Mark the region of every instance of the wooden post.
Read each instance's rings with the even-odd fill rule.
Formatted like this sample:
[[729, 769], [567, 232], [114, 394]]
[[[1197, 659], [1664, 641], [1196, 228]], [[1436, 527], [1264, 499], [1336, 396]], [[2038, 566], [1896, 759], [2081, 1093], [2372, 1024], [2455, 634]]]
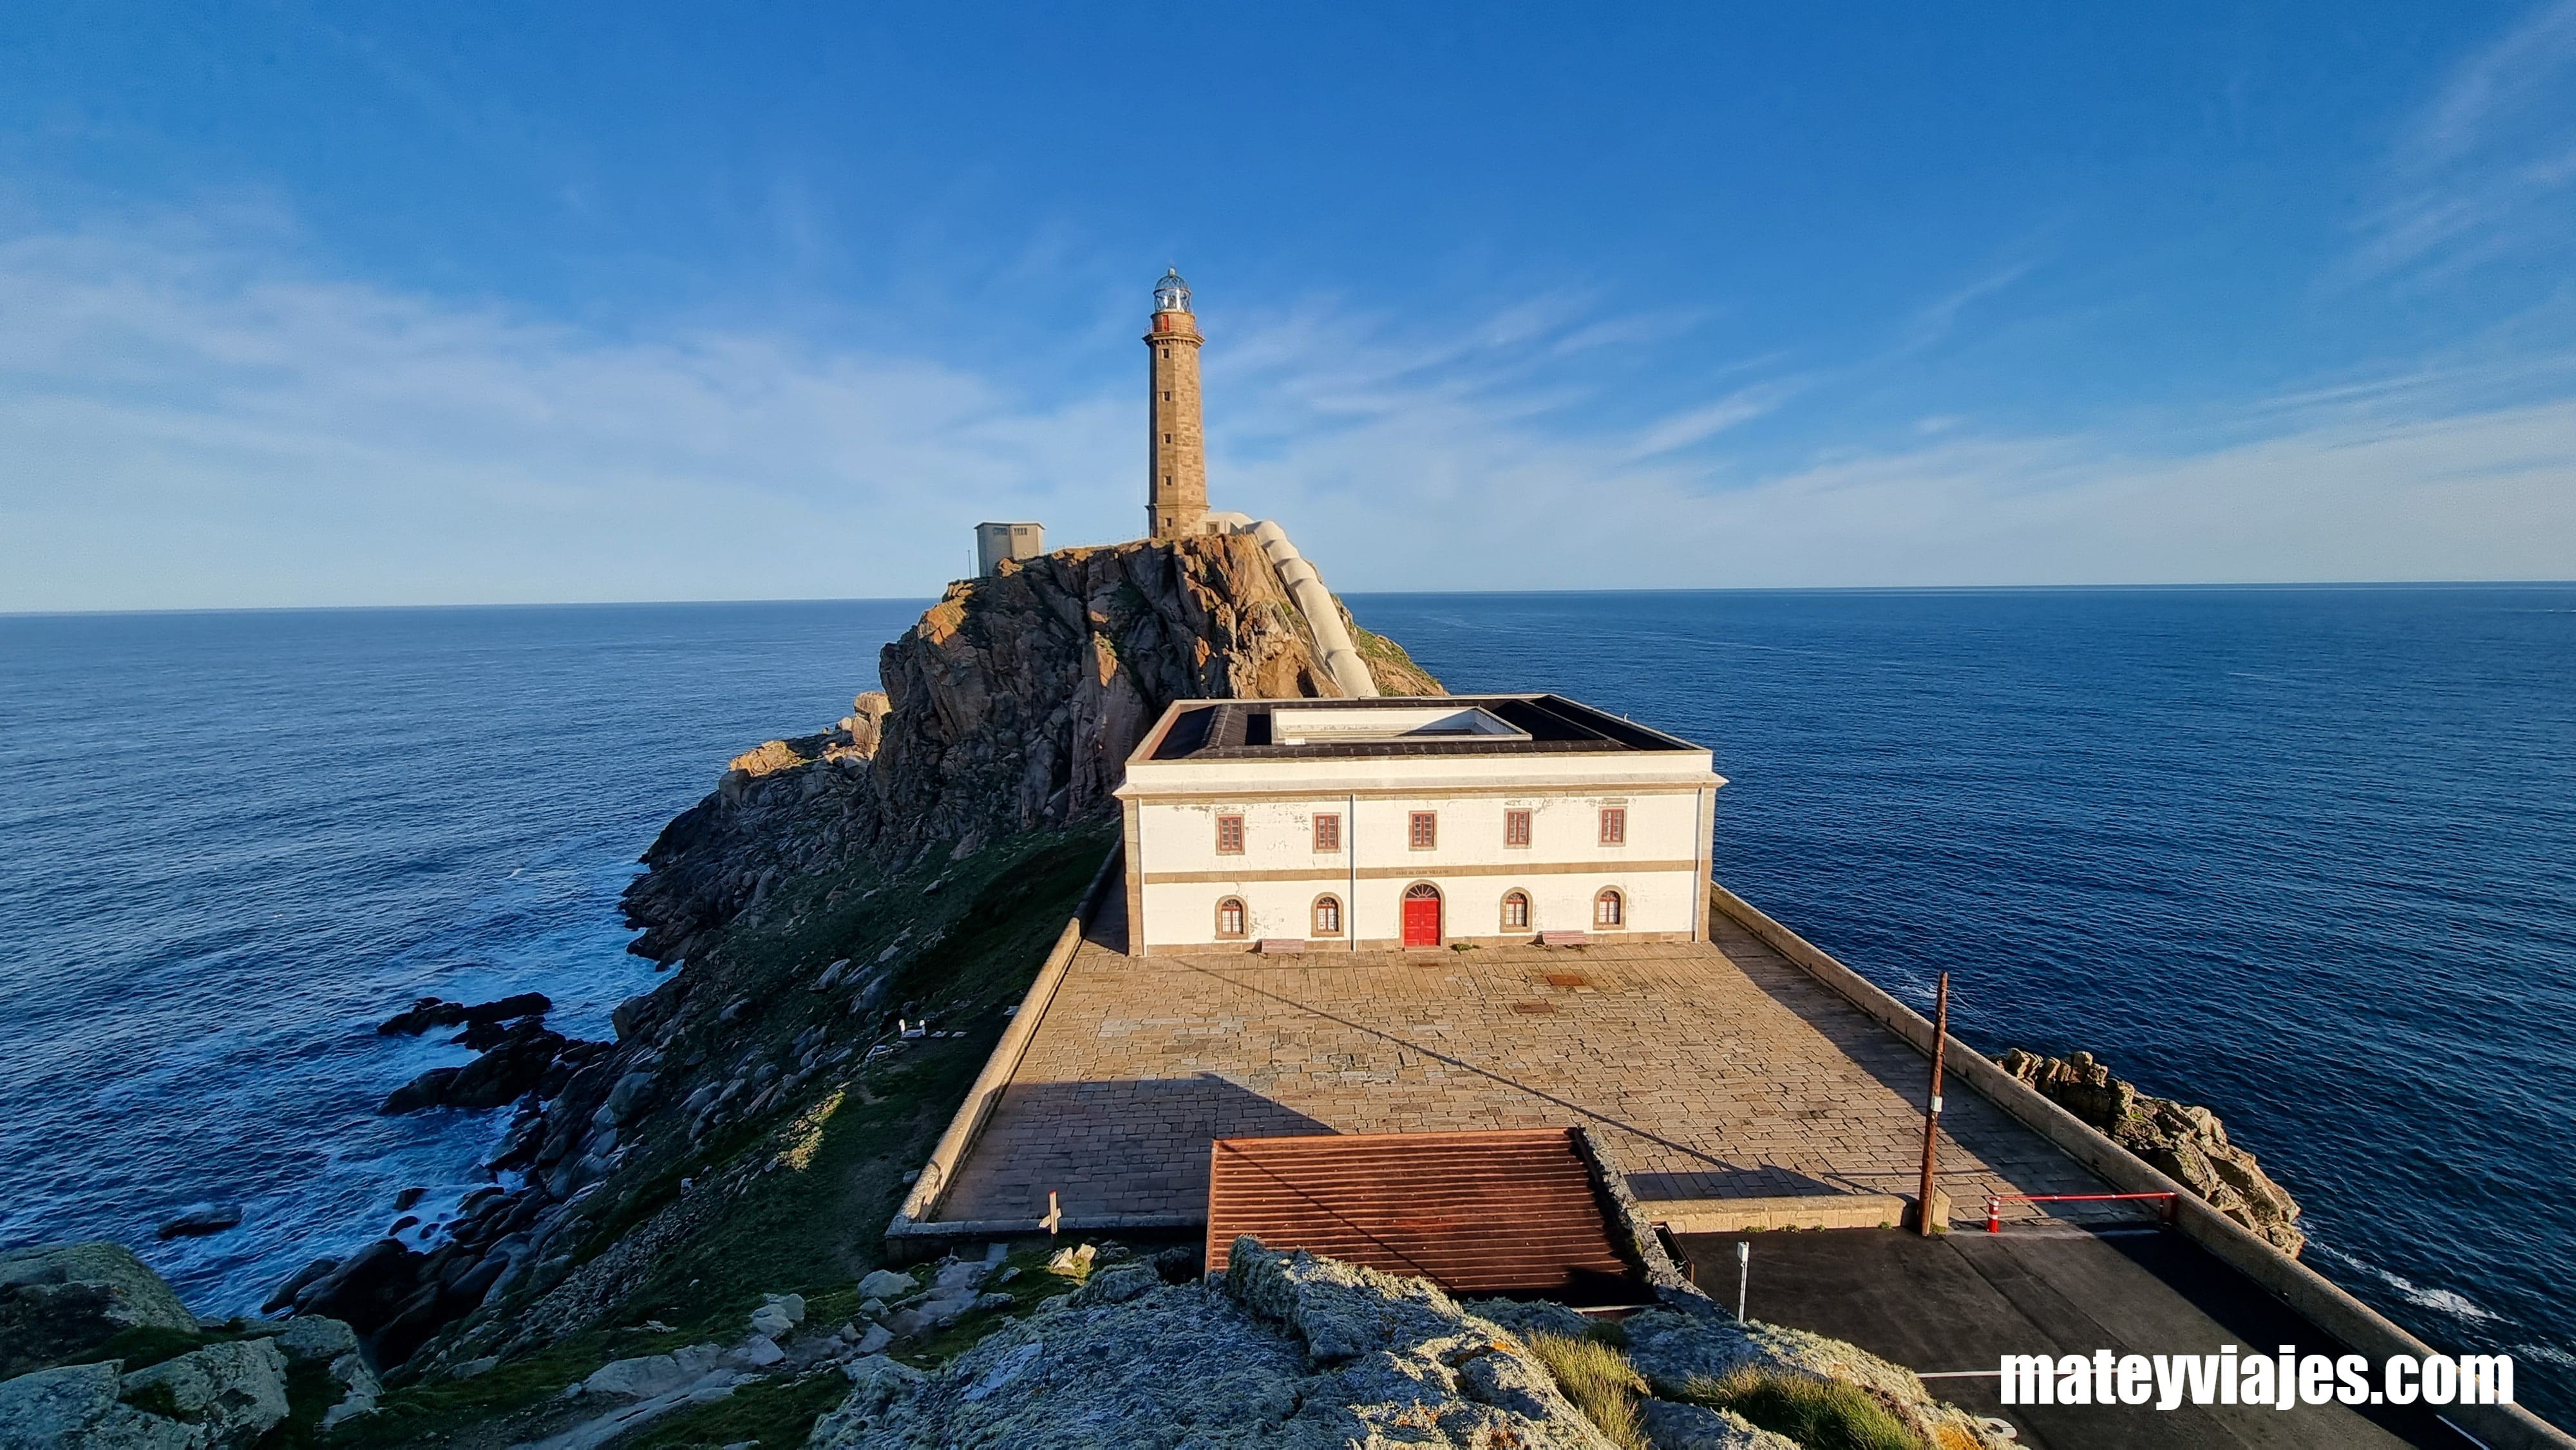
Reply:
[[1936, 1231], [1934, 1216], [1937, 1133], [1942, 1104], [1944, 1056], [1947, 1034], [1947, 1007], [1949, 992], [1949, 973], [1940, 974], [1936, 996], [1935, 1037], [1924, 1137], [1922, 1167], [1917, 1207], [1918, 1230], [1922, 1237], [1931, 1237]]

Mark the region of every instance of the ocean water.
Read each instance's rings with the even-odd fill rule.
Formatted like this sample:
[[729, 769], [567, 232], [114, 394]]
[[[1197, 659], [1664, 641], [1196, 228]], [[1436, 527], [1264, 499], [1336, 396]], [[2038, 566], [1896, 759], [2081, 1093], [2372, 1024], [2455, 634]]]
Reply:
[[1353, 597], [1357, 618], [1401, 642], [1452, 690], [1558, 690], [1714, 747], [1720, 774], [1716, 873], [1740, 894], [1927, 1013], [1938, 972], [1953, 973], [1953, 1029], [1980, 1049], [2091, 1050], [2150, 1092], [2209, 1105], [2304, 1206], [2310, 1264], [2435, 1345], [2516, 1354], [2521, 1398], [2565, 1425], [2576, 1417], [2576, 777], [2576, 586], [1664, 593]]
[[[876, 681], [876, 651], [918, 616], [916, 603], [280, 612], [0, 618], [0, 1165], [0, 1245], [105, 1236], [136, 1246], [201, 1313], [248, 1311], [303, 1262], [380, 1237], [404, 1186], [432, 1191], [414, 1214], [431, 1220], [467, 1188], [505, 1125], [506, 1112], [375, 1116], [382, 1096], [425, 1068], [471, 1060], [442, 1034], [380, 1038], [373, 1025], [422, 994], [476, 1001], [531, 988], [554, 997], [559, 1030], [606, 1037], [608, 1009], [654, 981], [651, 965], [629, 955], [615, 900], [662, 823], [712, 789], [728, 758], [764, 739], [825, 727]], [[175, 1208], [209, 1198], [243, 1205], [243, 1227], [204, 1239], [156, 1242], [152, 1232]]]
[[[2524, 1398], [2564, 1421], [2576, 1411], [2576, 946], [2576, 586], [2453, 588], [1354, 596], [1352, 609], [1457, 689], [1557, 689], [1715, 746], [1722, 774], [1717, 863], [1729, 884], [1903, 997], [1927, 1005], [1934, 973], [1953, 971], [1955, 1025], [1981, 1048], [2092, 1049], [2151, 1091], [2212, 1105], [2308, 1208], [2312, 1263], [2435, 1343], [2520, 1355]], [[547, 991], [567, 1029], [604, 1035], [607, 1008], [653, 981], [614, 912], [637, 853], [744, 748], [837, 719], [918, 604], [863, 603], [0, 618], [0, 1245], [90, 1235], [134, 1242], [203, 1312], [245, 1310], [294, 1267], [384, 1232], [398, 1188], [428, 1187], [427, 1218], [473, 1182], [501, 1113], [375, 1117], [383, 1093], [463, 1050], [372, 1031], [410, 998]], [[245, 1226], [202, 1241], [153, 1241], [169, 1211], [211, 1197], [242, 1202]]]

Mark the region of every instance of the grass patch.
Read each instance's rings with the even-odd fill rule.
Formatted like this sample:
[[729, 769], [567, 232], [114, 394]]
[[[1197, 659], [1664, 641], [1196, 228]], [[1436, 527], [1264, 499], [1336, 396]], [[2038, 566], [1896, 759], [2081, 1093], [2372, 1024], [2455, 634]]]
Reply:
[[1648, 1386], [1618, 1348], [1589, 1336], [1575, 1337], [1542, 1332], [1528, 1336], [1527, 1342], [1570, 1401], [1620, 1450], [1651, 1450], [1641, 1424], [1638, 1402]]
[[1748, 1367], [1716, 1380], [1696, 1379], [1686, 1387], [1682, 1398], [1712, 1408], [1733, 1411], [1758, 1426], [1789, 1437], [1810, 1450], [1929, 1450], [1924, 1441], [1878, 1399], [1855, 1385]]
[[816, 1420], [848, 1397], [851, 1383], [835, 1369], [826, 1369], [792, 1381], [771, 1381], [742, 1387], [726, 1398], [673, 1413], [622, 1445], [620, 1450], [711, 1450], [752, 1440], [764, 1448], [803, 1446]]
[[663, 1352], [690, 1342], [685, 1334], [643, 1336], [613, 1331], [596, 1331], [571, 1337], [539, 1353], [504, 1362], [475, 1378], [425, 1380], [387, 1391], [376, 1413], [351, 1419], [331, 1433], [326, 1443], [335, 1450], [358, 1450], [419, 1444], [443, 1431], [512, 1414], [559, 1394], [565, 1385], [582, 1378], [614, 1358]]
[[345, 1387], [331, 1375], [327, 1361], [313, 1360], [289, 1365], [286, 1382], [289, 1416], [257, 1440], [255, 1450], [311, 1450], [322, 1445], [321, 1420], [345, 1393]]
[[209, 1344], [238, 1337], [227, 1331], [199, 1332], [154, 1325], [128, 1327], [93, 1346], [59, 1362], [65, 1364], [89, 1364], [121, 1359], [124, 1371], [130, 1373], [179, 1357]]

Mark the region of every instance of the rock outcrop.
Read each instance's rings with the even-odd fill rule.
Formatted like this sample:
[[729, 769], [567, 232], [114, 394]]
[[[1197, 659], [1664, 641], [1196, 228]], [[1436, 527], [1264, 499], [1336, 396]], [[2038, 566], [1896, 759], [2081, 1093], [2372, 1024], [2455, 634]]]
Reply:
[[1469, 1315], [1433, 1286], [1311, 1256], [1270, 1253], [1246, 1239], [1221, 1282], [1167, 1285], [1141, 1266], [1096, 1275], [1082, 1289], [990, 1335], [936, 1373], [925, 1375], [892, 1361], [856, 1364], [850, 1396], [816, 1425], [809, 1444], [820, 1450], [882, 1450], [926, 1444], [1008, 1445], [1029, 1450], [1186, 1445], [1211, 1449], [1343, 1450], [1344, 1446], [1522, 1447], [1526, 1450], [1610, 1450], [1610, 1443], [1569, 1403], [1530, 1350], [1492, 1323]]
[[429, 1069], [389, 1095], [378, 1111], [389, 1116], [436, 1107], [483, 1109], [505, 1106], [547, 1086], [550, 1076], [558, 1087], [607, 1045], [574, 1041], [545, 1027], [542, 1017], [528, 1017], [484, 1037], [469, 1028], [465, 1044], [482, 1048], [481, 1055], [465, 1066]]
[[157, 1276], [120, 1245], [100, 1242], [37, 1247], [0, 1255], [0, 1450], [241, 1450], [256, 1443], [290, 1415], [290, 1365], [311, 1362], [323, 1366], [322, 1390], [332, 1397], [315, 1405], [327, 1426], [374, 1408], [380, 1388], [348, 1326], [324, 1318], [283, 1325], [236, 1320], [221, 1326], [201, 1323]]
[[2118, 1078], [2089, 1052], [2077, 1052], [2062, 1061], [2014, 1047], [1996, 1058], [2001, 1066], [2287, 1254], [2298, 1255], [2306, 1240], [2294, 1224], [2301, 1211], [2294, 1199], [2262, 1170], [2254, 1154], [2230, 1142], [2223, 1124], [2210, 1109], [2142, 1094], [2133, 1083]]
[[[955, 583], [912, 629], [881, 651], [883, 692], [859, 696], [853, 714], [825, 733], [771, 741], [733, 761], [717, 791], [670, 823], [643, 858], [651, 869], [626, 892], [626, 912], [644, 933], [632, 950], [667, 962], [782, 883], [859, 853], [885, 869], [921, 863], [942, 850], [958, 856], [1016, 832], [1057, 828], [1110, 810], [1126, 757], [1173, 699], [1338, 695], [1312, 630], [1256, 537], [1213, 535], [1074, 550], [1005, 563], [994, 576]], [[1333, 607], [1384, 694], [1445, 693], [1394, 644], [1360, 629]]]
[[[924, 1445], [1004, 1445], [1042, 1450], [1145, 1446], [1250, 1447], [1520, 1447], [1524, 1450], [1604, 1450], [1614, 1444], [1551, 1374], [1544, 1335], [1587, 1340], [1588, 1321], [1558, 1304], [1485, 1301], [1461, 1305], [1433, 1285], [1299, 1252], [1271, 1252], [1249, 1237], [1237, 1240], [1222, 1280], [1169, 1283], [1144, 1263], [1124, 1262], [997, 1330], [933, 1373], [875, 1355], [844, 1362], [852, 1392], [813, 1428], [814, 1450], [886, 1450]], [[1933, 1399], [1913, 1374], [1836, 1340], [1736, 1321], [1694, 1290], [1679, 1288], [1627, 1322], [1629, 1362], [1657, 1396], [1637, 1406], [1658, 1447], [1794, 1450], [1794, 1443], [1731, 1412], [1686, 1402], [1731, 1372], [1748, 1369], [1853, 1385], [1924, 1443], [1980, 1450], [2009, 1443], [2001, 1427]]]
[[63, 1361], [129, 1331], [153, 1329], [192, 1334], [198, 1329], [196, 1318], [162, 1280], [121, 1244], [100, 1241], [19, 1249], [0, 1253], [0, 1379]]

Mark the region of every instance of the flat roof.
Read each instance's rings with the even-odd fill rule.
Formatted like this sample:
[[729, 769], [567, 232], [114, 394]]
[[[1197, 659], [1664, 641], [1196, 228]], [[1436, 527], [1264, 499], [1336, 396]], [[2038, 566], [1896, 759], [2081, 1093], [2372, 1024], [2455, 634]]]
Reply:
[[[1565, 754], [1695, 752], [1704, 748], [1555, 694], [1357, 698], [1175, 701], [1163, 726], [1149, 736], [1135, 758], [1158, 761], [1284, 760]], [[1386, 720], [1383, 730], [1369, 727], [1372, 715]]]

